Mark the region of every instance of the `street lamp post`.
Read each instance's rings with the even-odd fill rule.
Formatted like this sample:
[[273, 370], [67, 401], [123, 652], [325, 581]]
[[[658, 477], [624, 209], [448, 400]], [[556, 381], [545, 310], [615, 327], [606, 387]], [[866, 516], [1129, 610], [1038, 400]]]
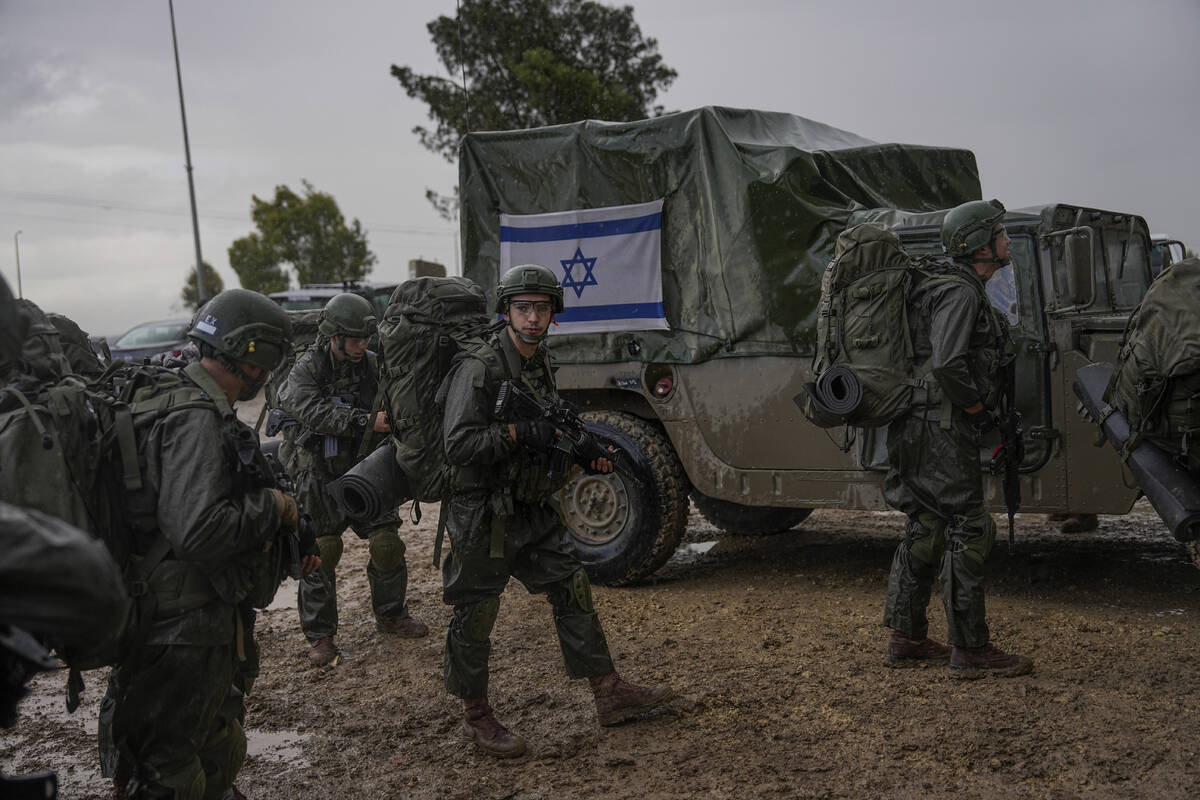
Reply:
[[19, 229], [14, 235], [14, 245], [16, 261], [16, 269], [18, 284], [18, 297], [23, 299], [19, 253], [19, 241], [18, 237], [23, 232]]

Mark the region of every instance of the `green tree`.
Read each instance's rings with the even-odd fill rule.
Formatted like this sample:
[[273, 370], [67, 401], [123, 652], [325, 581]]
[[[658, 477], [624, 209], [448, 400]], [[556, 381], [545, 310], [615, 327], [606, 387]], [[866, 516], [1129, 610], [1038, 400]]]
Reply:
[[[181, 292], [180, 296], [184, 309], [191, 311], [197, 310], [200, 304], [197, 294], [197, 276], [195, 268], [191, 266], [187, 273], [184, 286]], [[224, 281], [208, 261], [203, 261], [202, 267], [204, 278], [205, 300], [224, 290]]]
[[[664, 64], [655, 39], [643, 37], [630, 5], [616, 8], [587, 0], [463, 0], [456, 17], [440, 16], [427, 25], [439, 58], [450, 77], [416, 74], [410, 67], [392, 66], [391, 71], [410, 96], [427, 104], [434, 127], [417, 126], [413, 130], [424, 147], [454, 162], [460, 138], [470, 130], [511, 130], [592, 119], [631, 121], [663, 113], [663, 107], [654, 104], [659, 92], [669, 86], [678, 74]], [[452, 217], [457, 200], [427, 189], [426, 195], [444, 216]], [[468, 93], [460, 84], [464, 71]]]
[[304, 195], [299, 196], [285, 185], [276, 186], [274, 199], [270, 203], [252, 195], [251, 217], [258, 230], [233, 242], [228, 250], [230, 264], [238, 276], [242, 287], [265, 293], [286, 289], [289, 285], [288, 267], [294, 268], [299, 284], [328, 283], [364, 279], [378, 259], [368, 248], [366, 236], [359, 221], [355, 218], [348, 226], [333, 196], [316, 191], [310, 183], [303, 181]]

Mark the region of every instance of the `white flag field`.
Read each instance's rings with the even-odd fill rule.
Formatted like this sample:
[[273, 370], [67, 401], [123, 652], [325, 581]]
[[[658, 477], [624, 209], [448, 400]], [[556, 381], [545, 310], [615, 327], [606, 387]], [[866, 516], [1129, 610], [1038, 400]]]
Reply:
[[553, 270], [563, 284], [565, 312], [556, 316], [557, 325], [550, 328], [552, 334], [668, 329], [662, 298], [661, 245], [663, 199], [647, 203], [529, 215], [501, 214], [501, 275], [513, 266], [535, 262]]

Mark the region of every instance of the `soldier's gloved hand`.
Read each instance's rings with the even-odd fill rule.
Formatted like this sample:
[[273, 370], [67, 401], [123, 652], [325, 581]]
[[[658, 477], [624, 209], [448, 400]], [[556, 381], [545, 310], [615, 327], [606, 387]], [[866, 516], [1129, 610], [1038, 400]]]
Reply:
[[991, 409], [985, 407], [980, 410], [975, 412], [964, 412], [964, 418], [969, 427], [975, 432], [980, 435], [987, 433], [997, 427], [997, 421], [995, 415]]
[[272, 488], [267, 491], [273, 495], [280, 518], [282, 527], [288, 530], [296, 530], [299, 524], [299, 510], [295, 499], [279, 490]]
[[300, 552], [302, 556], [319, 556], [320, 552], [317, 542], [316, 529], [312, 522], [311, 518], [306, 514], [301, 516], [298, 524], [297, 531]]
[[554, 444], [557, 430], [553, 424], [544, 420], [536, 420], [530, 421], [525, 420], [514, 423], [516, 441], [534, 450], [546, 450]]

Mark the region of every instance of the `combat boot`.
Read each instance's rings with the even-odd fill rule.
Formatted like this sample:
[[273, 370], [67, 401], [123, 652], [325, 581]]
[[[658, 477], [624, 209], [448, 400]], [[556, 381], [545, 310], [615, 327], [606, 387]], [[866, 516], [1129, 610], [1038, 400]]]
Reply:
[[121, 778], [113, 778], [113, 784], [111, 796], [112, 800], [128, 800], [127, 788], [128, 780]]
[[513, 733], [497, 720], [488, 701], [484, 699], [464, 700], [464, 717], [463, 730], [466, 737], [474, 741], [475, 745], [488, 754], [503, 758], [515, 758], [524, 755], [526, 751], [526, 744], [523, 738]]
[[589, 682], [593, 691], [600, 726], [610, 726], [615, 725], [656, 708], [674, 697], [673, 689], [665, 685], [645, 687], [630, 683], [622, 679], [615, 671], [604, 676], [589, 678]]
[[979, 648], [962, 648], [955, 646], [950, 659], [950, 673], [953, 678], [971, 679], [989, 676], [1006, 677], [1023, 675], [1032, 671], [1033, 663], [1029, 658], [1004, 652], [989, 644]]
[[376, 631], [394, 634], [403, 638], [420, 638], [426, 636], [429, 630], [427, 625], [419, 619], [408, 615], [399, 618], [391, 619], [376, 618]]
[[309, 660], [316, 666], [324, 666], [337, 663], [338, 651], [332, 636], [328, 636], [319, 638], [310, 642]]
[[945, 664], [951, 659], [951, 648], [928, 638], [917, 640], [910, 639], [899, 631], [893, 629], [890, 636], [884, 666], [895, 668], [904, 668], [920, 666], [924, 664], [936, 663]]

